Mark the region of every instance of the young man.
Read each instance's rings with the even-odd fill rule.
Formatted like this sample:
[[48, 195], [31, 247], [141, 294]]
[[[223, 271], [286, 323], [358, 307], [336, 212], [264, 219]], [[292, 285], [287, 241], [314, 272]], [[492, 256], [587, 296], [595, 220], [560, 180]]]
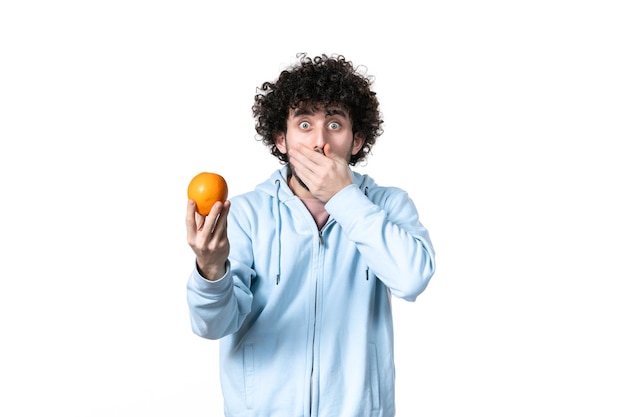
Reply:
[[192, 330], [201, 337], [221, 340], [221, 381], [226, 417], [285, 417], [308, 416], [341, 417], [387, 417], [395, 415], [393, 331], [390, 294], [413, 302], [427, 285], [435, 270], [434, 251], [427, 231], [420, 223], [417, 210], [407, 194], [398, 188], [380, 187], [372, 179], [349, 168], [365, 158], [382, 132], [378, 100], [371, 88], [371, 81], [342, 56], [320, 56], [312, 58], [300, 54], [298, 63], [282, 72], [276, 81], [263, 83], [253, 105], [257, 134], [285, 166], [252, 191], [215, 205], [206, 218], [196, 215], [193, 200], [188, 203], [186, 222], [188, 241], [197, 258], [187, 285]]

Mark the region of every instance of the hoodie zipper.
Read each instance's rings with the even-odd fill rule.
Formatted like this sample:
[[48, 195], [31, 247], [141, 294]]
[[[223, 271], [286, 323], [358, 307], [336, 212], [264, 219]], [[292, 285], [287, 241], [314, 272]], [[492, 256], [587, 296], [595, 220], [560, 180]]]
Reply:
[[314, 391], [316, 384], [315, 374], [316, 362], [316, 342], [317, 322], [319, 285], [319, 281], [323, 272], [323, 268], [322, 255], [325, 242], [323, 233], [329, 223], [327, 223], [322, 229], [318, 230], [318, 260], [320, 269], [318, 274], [315, 278], [313, 315], [314, 319], [313, 323], [312, 354], [312, 359], [311, 361], [312, 365], [310, 379], [310, 403], [309, 412], [311, 416], [317, 415], [317, 412], [314, 413], [313, 406], [314, 408], [314, 398], [319, 403], [319, 391], [316, 397], [314, 397]]
[[311, 368], [310, 383], [310, 398], [309, 415], [312, 416], [313, 414], [314, 389], [315, 373], [315, 365], [316, 367], [315, 358], [315, 343], [316, 339], [315, 335], [316, 331], [316, 325], [317, 317], [316, 319], [317, 311], [317, 299], [318, 283], [316, 282], [315, 286], [314, 309], [313, 337], [312, 340], [312, 358], [311, 362], [312, 366]]

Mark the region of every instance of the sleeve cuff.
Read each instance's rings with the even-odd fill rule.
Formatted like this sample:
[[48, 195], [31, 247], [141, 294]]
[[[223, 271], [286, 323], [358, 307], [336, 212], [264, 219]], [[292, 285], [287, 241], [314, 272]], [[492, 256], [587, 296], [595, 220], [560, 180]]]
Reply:
[[230, 288], [232, 284], [231, 271], [231, 266], [229, 260], [226, 260], [226, 271], [224, 275], [217, 280], [211, 281], [203, 277], [199, 272], [196, 264], [193, 269], [191, 277], [191, 281], [193, 282], [193, 286], [198, 290], [202, 292], [217, 295], [227, 292]]

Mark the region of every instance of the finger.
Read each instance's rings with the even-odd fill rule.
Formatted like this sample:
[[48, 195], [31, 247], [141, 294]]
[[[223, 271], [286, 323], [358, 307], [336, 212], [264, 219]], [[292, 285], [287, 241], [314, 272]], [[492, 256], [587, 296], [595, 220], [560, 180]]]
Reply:
[[332, 151], [329, 143], [327, 143], [326, 145], [325, 143], [323, 150], [325, 155], [330, 158], [332, 159], [336, 159], [337, 157], [337, 155]]
[[222, 203], [218, 201], [214, 204], [204, 220], [204, 223], [202, 229], [202, 233], [206, 236], [213, 233], [214, 228], [220, 212], [222, 208]]
[[197, 230], [196, 213], [197, 215], [196, 209], [196, 205], [194, 201], [190, 199], [188, 201], [186, 215], [186, 224], [187, 234], [190, 239], [195, 236]]
[[310, 182], [311, 178], [315, 175], [312, 167], [302, 162], [296, 158], [290, 158], [290, 163], [293, 168], [294, 173], [308, 186], [311, 186]]
[[223, 203], [222, 208], [216, 221], [213, 232], [214, 236], [219, 239], [223, 238], [226, 234], [227, 230], [227, 218], [230, 208], [230, 201], [227, 200]]
[[316, 165], [320, 165], [324, 163], [325, 159], [325, 152], [323, 148], [316, 147], [312, 149], [302, 145], [299, 145], [297, 149], [301, 152], [304, 157]]
[[196, 212], [195, 216], [196, 220], [196, 230], [202, 230], [204, 226], [206, 220], [206, 216], [204, 216]]
[[342, 164], [346, 162], [345, 158], [340, 155], [335, 153], [331, 148], [331, 145], [327, 143], [327, 144], [324, 145], [324, 152], [327, 157], [334, 160], [335, 161], [341, 162]]
[[306, 148], [302, 147], [298, 149], [294, 149], [290, 150], [290, 162], [294, 167], [299, 175], [306, 175], [306, 172], [310, 172], [313, 173], [318, 167], [320, 165], [309, 156], [318, 157], [322, 157], [318, 153]]
[[198, 213], [197, 209], [197, 205], [194, 200], [188, 200], [187, 216], [186, 220], [187, 224], [188, 231], [191, 226], [195, 232], [202, 230], [205, 222], [206, 217]]

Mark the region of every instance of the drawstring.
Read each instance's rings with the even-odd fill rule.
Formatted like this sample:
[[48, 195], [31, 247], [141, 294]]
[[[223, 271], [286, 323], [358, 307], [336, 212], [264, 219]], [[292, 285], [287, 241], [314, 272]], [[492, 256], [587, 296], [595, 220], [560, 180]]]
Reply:
[[[276, 232], [277, 236], [275, 245], [276, 245], [277, 262], [276, 285], [278, 285], [280, 281], [281, 275], [281, 228], [282, 224], [281, 220], [280, 207], [279, 195], [280, 187], [280, 179], [276, 179], [275, 182], [276, 188], [275, 192], [276, 214], [275, 218], [276, 220]], [[365, 272], [366, 274], [366, 280], [369, 280], [369, 267], [367, 267]], [[365, 196], [368, 196], [369, 187], [366, 186], [364, 189]]]
[[280, 205], [279, 196], [280, 184], [280, 180], [276, 178], [275, 182], [276, 188], [275, 198], [276, 206], [276, 217], [275, 215], [276, 223], [276, 244], [277, 264], [276, 285], [278, 285], [280, 280], [281, 268], [281, 224]]
[[[366, 269], [365, 274], [365, 278], [367, 282], [369, 279], [369, 266], [367, 266]], [[367, 185], [364, 189], [364, 195], [369, 198], [368, 193], [369, 188]]]

